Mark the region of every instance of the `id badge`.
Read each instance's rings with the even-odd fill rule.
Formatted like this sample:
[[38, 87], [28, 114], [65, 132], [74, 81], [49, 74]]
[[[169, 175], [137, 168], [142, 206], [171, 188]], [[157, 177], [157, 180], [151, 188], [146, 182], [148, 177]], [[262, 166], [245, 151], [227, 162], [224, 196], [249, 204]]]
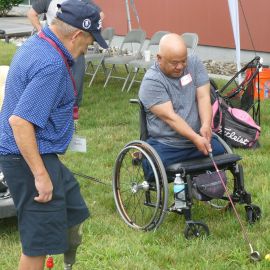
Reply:
[[86, 153], [87, 151], [87, 147], [86, 138], [81, 136], [79, 136], [76, 134], [74, 134], [71, 141], [69, 145], [69, 150], [75, 152], [82, 152]]
[[184, 86], [185, 86], [191, 82], [192, 82], [192, 78], [190, 74], [191, 73], [188, 74], [184, 76], [180, 79], [181, 83], [182, 88]]

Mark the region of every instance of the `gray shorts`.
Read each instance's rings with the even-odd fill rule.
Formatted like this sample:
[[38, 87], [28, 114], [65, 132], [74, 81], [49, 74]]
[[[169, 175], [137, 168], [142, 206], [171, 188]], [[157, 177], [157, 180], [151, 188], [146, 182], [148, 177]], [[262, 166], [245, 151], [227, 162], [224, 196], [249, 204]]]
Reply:
[[23, 157], [19, 155], [14, 155], [0, 156], [0, 170], [3, 172], [13, 198], [17, 212], [19, 229], [23, 253], [28, 256], [40, 256], [50, 254], [57, 254], [64, 253], [68, 248], [67, 233], [67, 229], [81, 223], [89, 216], [89, 212], [85, 203], [81, 195], [79, 186], [73, 175], [61, 162], [56, 154], [47, 154], [42, 156], [43, 161], [51, 178], [53, 185], [53, 197], [51, 201], [47, 203], [39, 203], [33, 200], [37, 195], [37, 191], [35, 187], [33, 175]]

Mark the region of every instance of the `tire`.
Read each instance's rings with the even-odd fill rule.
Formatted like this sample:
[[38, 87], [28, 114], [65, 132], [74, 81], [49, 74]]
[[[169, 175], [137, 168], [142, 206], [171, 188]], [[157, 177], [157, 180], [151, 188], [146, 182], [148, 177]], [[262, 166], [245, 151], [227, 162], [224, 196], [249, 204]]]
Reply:
[[[157, 228], [162, 222], [167, 211], [168, 199], [168, 186], [166, 173], [163, 165], [158, 155], [150, 145], [142, 141], [133, 141], [126, 145], [120, 152], [115, 163], [112, 182], [114, 198], [117, 209], [121, 217], [127, 225], [135, 229], [147, 231]], [[143, 163], [147, 162], [151, 167], [154, 174], [154, 179], [150, 181], [145, 178]]]

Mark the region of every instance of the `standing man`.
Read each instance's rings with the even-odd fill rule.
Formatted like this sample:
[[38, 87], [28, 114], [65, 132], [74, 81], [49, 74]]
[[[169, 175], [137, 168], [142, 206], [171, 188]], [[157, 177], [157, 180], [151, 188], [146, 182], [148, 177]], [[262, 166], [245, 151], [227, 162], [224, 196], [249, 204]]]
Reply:
[[75, 85], [70, 69], [75, 59], [86, 52], [88, 46], [95, 40], [103, 47], [108, 46], [101, 35], [101, 21], [99, 13], [93, 5], [77, 0], [67, 0], [59, 7], [56, 18], [52, 20], [51, 25], [43, 29], [40, 33], [29, 38], [20, 48], [12, 60], [6, 83], [5, 97], [0, 117], [0, 170], [4, 175], [12, 195], [17, 212], [19, 229], [22, 248], [22, 253], [19, 264], [19, 270], [43, 270], [46, 255], [64, 253], [65, 270], [71, 269], [75, 261], [76, 251], [81, 242], [81, 223], [89, 217], [89, 212], [80, 192], [79, 186], [73, 175], [58, 158], [58, 154], [64, 154], [71, 140], [74, 131], [73, 110], [75, 99]]
[[146, 113], [147, 127], [149, 135], [148, 143], [155, 148], [161, 158], [165, 167], [177, 162], [204, 156], [213, 151], [214, 155], [224, 153], [224, 148], [212, 135], [211, 127], [212, 111], [210, 99], [210, 87], [209, 78], [205, 68], [197, 56], [188, 56], [186, 46], [183, 39], [177, 34], [171, 33], [162, 37], [160, 41], [158, 54], [156, 63], [148, 70], [143, 79], [139, 92], [139, 97], [144, 106]]
[[[38, 0], [33, 2], [32, 6], [28, 12], [27, 16], [33, 26], [39, 31], [43, 28], [39, 20], [39, 15], [45, 13], [46, 13], [47, 24], [50, 25], [53, 19], [55, 18], [57, 9], [57, 4], [61, 4], [65, 0]], [[72, 70], [74, 77], [78, 93], [76, 99], [76, 103], [79, 107], [81, 103], [83, 95], [83, 84], [85, 72], [85, 58], [83, 54], [76, 60], [72, 68]], [[99, 6], [98, 6], [91, 0], [83, 0], [84, 2], [92, 4], [98, 11], [102, 20], [104, 19], [105, 15], [101, 10]]]

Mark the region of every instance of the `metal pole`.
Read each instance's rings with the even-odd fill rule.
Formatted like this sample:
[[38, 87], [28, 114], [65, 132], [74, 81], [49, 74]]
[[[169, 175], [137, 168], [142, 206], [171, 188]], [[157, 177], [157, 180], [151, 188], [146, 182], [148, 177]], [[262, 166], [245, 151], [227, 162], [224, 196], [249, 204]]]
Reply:
[[131, 31], [132, 29], [130, 15], [129, 5], [128, 0], [125, 0], [126, 11], [127, 15], [128, 26], [128, 30]]

